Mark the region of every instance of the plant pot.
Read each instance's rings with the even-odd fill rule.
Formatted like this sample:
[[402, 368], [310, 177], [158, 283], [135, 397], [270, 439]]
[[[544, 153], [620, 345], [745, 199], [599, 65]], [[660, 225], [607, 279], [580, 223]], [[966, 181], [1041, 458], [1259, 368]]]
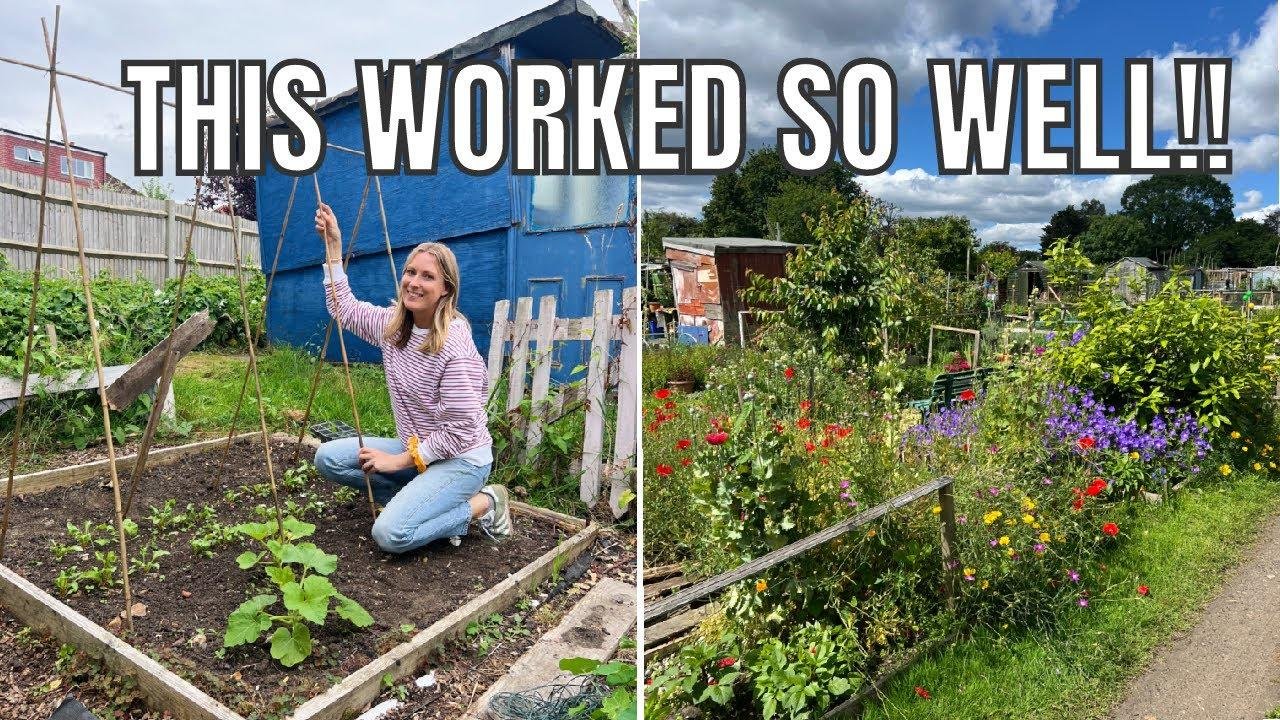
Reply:
[[675, 392], [686, 394], [693, 392], [695, 381], [693, 380], [669, 380], [667, 383], [668, 388]]

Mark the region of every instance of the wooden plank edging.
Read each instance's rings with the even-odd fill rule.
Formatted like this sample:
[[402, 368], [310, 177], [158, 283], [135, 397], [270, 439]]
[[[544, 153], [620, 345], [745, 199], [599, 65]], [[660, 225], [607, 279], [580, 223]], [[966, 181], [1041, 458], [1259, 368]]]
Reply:
[[[81, 482], [109, 469], [109, 460], [105, 459], [82, 464], [14, 476], [14, 495], [20, 495], [34, 493]], [[148, 455], [148, 467], [170, 464], [226, 443], [226, 438], [222, 437], [153, 451]], [[116, 463], [118, 468], [136, 461], [136, 453], [126, 456], [116, 457]], [[245, 439], [260, 436], [259, 430], [238, 435], [233, 440], [239, 442]]]
[[489, 590], [420, 632], [414, 637], [356, 671], [321, 695], [313, 698], [302, 705], [290, 716], [290, 720], [340, 720], [346, 712], [359, 710], [382, 691], [384, 675], [390, 674], [395, 680], [415, 672], [420, 661], [448, 641], [463, 633], [470, 622], [509, 605], [520, 592], [530, 589], [550, 575], [558, 557], [563, 557], [565, 565], [573, 561], [592, 544], [599, 530], [599, 525], [590, 524], [575, 535], [508, 577]]
[[4, 565], [0, 563], [0, 602], [27, 625], [46, 629], [62, 643], [68, 643], [102, 660], [118, 675], [136, 678], [139, 688], [154, 708], [166, 711], [180, 720], [244, 720], [243, 718], [129, 644], [51, 596]]

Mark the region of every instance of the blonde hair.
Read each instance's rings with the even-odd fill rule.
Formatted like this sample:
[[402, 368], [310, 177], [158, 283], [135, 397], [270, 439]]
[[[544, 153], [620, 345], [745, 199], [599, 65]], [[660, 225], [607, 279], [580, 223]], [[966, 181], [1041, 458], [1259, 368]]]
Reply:
[[[431, 242], [419, 244], [410, 253], [405, 262], [405, 268], [421, 253], [430, 254], [436, 261], [446, 292], [438, 301], [430, 326], [431, 331], [419, 349], [424, 353], [433, 354], [442, 351], [448, 336], [449, 326], [454, 319], [462, 317], [457, 308], [457, 302], [460, 286], [458, 265], [455, 255], [445, 244]], [[397, 297], [383, 335], [384, 339], [392, 341], [398, 348], [403, 348], [408, 344], [414, 325], [412, 313], [405, 307], [401, 294], [402, 288], [398, 288]]]

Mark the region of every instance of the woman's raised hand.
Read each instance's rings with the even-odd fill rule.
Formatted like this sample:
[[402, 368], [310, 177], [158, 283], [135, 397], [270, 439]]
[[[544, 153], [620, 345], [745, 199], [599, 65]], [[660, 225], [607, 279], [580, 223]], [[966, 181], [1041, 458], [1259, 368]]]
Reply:
[[328, 204], [321, 203], [315, 212], [315, 228], [318, 235], [324, 240], [329, 260], [340, 260], [342, 255], [341, 234], [336, 217]]

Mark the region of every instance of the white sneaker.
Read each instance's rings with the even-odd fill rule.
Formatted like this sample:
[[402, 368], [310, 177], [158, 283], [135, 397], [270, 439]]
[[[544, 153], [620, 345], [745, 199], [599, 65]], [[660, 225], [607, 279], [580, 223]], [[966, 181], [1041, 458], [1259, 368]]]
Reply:
[[497, 484], [484, 486], [480, 491], [489, 496], [493, 502], [489, 511], [481, 517], [478, 524], [483, 532], [494, 542], [501, 542], [511, 535], [511, 524], [508, 492], [504, 485]]

